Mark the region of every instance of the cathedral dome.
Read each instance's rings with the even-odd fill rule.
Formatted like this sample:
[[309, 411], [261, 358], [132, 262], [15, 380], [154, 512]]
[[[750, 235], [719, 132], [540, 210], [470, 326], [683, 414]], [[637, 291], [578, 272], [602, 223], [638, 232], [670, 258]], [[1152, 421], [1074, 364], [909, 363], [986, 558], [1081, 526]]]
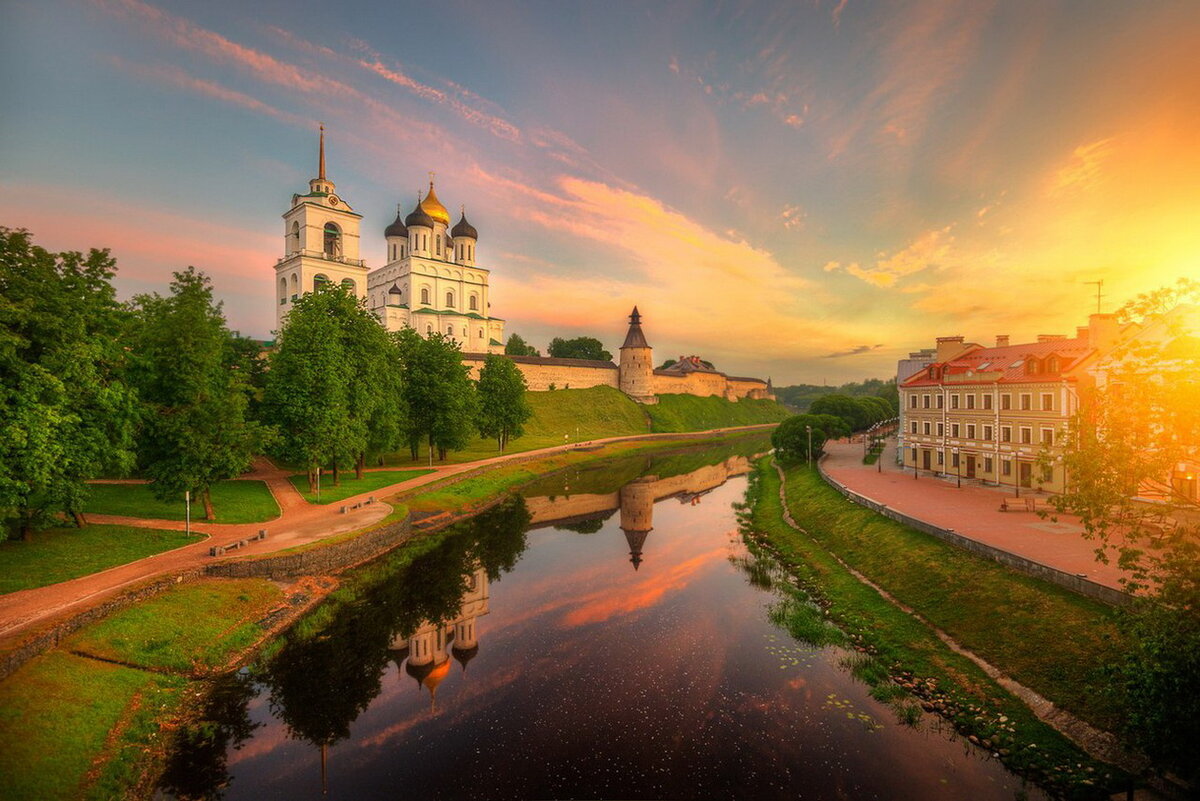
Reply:
[[389, 296], [402, 296], [403, 292], [395, 281], [388, 292]]
[[424, 210], [422, 202], [418, 202], [416, 208], [405, 218], [404, 223], [407, 227], [420, 226], [429, 228], [433, 228], [434, 224], [434, 219]]
[[450, 216], [448, 211], [441, 203], [437, 197], [431, 179], [428, 193], [423, 201], [421, 201], [420, 206], [429, 217], [436, 221], [448, 226], [450, 222]]
[[408, 238], [408, 233], [401, 216], [399, 209], [395, 220], [385, 228], [384, 234], [386, 238], [395, 237]]
[[451, 234], [454, 238], [461, 237], [468, 237], [474, 240], [478, 239], [477, 230], [466, 220], [464, 211], [460, 220], [452, 229]]

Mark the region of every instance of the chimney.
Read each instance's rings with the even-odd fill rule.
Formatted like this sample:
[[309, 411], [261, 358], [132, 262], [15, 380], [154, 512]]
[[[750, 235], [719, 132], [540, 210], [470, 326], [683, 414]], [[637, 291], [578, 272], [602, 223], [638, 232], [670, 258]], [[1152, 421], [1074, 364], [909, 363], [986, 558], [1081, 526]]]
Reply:
[[1115, 344], [1120, 335], [1120, 327], [1114, 314], [1093, 314], [1089, 316], [1088, 335], [1088, 347], [1099, 350], [1107, 350]]
[[936, 362], [941, 363], [949, 361], [963, 351], [964, 336], [954, 336], [952, 337], [939, 337], [936, 341]]
[[1037, 343], [1043, 343], [1057, 341], [1062, 341], [1066, 339], [1066, 336], [1061, 334], [1039, 334], [1037, 338]]
[[1089, 329], [1087, 326], [1078, 326], [1077, 328], [1076, 339], [1086, 341], [1088, 337]]
[[996, 335], [995, 347], [1000, 348], [1009, 346], [1009, 335], [1006, 334], [1002, 335]]

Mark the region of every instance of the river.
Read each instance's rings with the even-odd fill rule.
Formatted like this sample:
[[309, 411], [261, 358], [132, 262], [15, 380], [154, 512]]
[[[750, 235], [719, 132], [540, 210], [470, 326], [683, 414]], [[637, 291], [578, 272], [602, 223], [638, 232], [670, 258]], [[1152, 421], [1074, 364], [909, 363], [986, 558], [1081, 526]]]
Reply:
[[159, 789], [159, 798], [220, 797], [231, 799], [511, 798], [1004, 799], [1045, 797], [931, 715], [903, 723], [894, 707], [874, 700], [844, 665], [854, 656], [841, 648], [800, 643], [770, 621], [783, 596], [772, 580], [779, 569], [750, 552], [739, 534], [734, 506], [745, 494], [746, 445], [616, 462], [599, 469], [553, 475], [526, 489], [525, 497], [497, 507], [445, 533], [409, 562], [390, 570], [387, 559], [369, 568], [354, 600], [319, 611], [285, 635], [273, 656], [231, 678], [214, 694], [205, 724], [192, 728]]

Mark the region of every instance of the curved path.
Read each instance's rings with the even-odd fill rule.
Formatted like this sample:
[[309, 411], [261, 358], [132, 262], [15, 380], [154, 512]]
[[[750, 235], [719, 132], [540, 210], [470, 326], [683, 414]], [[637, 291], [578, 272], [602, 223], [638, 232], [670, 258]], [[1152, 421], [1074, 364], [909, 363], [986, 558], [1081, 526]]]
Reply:
[[[859, 443], [831, 442], [826, 445], [827, 456], [822, 466], [829, 475], [856, 492], [912, 517], [978, 541], [1071, 574], [1081, 575], [1104, 586], [1121, 589], [1120, 580], [1126, 574], [1113, 563], [1101, 564], [1095, 558], [1096, 543], [1084, 538], [1084, 528], [1076, 516], [1055, 513], [1056, 520], [1045, 519], [1020, 507], [1022, 511], [1000, 511], [1001, 501], [1014, 502], [1013, 491], [964, 480], [960, 489], [954, 477], [937, 477], [924, 472], [915, 480], [911, 469], [902, 469], [895, 463], [895, 442], [890, 440], [877, 465], [863, 465], [863, 446]], [[1023, 489], [1020, 496], [1037, 498], [1039, 508], [1045, 508], [1047, 495]]]
[[[714, 434], [772, 428], [775, 423], [683, 433], [627, 435], [506, 454], [481, 460], [434, 467], [434, 472], [324, 505], [308, 503], [288, 479], [295, 471], [280, 470], [265, 459], [256, 460], [253, 470], [241, 478], [264, 480], [281, 508], [281, 515], [270, 522], [244, 524], [223, 524], [195, 521], [191, 531], [209, 535], [207, 539], [106, 570], [56, 584], [0, 595], [0, 646], [19, 640], [30, 628], [60, 616], [88, 608], [118, 594], [124, 588], [155, 577], [195, 569], [220, 560], [209, 556], [209, 548], [248, 538], [267, 528], [268, 539], [252, 541], [231, 556], [270, 553], [372, 525], [390, 514], [391, 506], [380, 502], [353, 509], [353, 505], [366, 501], [370, 496], [383, 497], [410, 490], [465, 472], [581, 448], [628, 441], [702, 438]], [[88, 521], [159, 529], [184, 530], [185, 522], [109, 515], [88, 514]]]

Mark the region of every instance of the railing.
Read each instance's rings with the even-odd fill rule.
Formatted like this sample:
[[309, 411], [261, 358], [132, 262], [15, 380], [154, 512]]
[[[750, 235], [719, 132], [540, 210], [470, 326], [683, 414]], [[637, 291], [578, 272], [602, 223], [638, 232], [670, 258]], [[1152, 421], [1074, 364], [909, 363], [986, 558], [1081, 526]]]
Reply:
[[337, 256], [328, 254], [323, 251], [318, 251], [303, 249], [291, 252], [277, 260], [277, 264], [283, 262], [296, 256], [305, 256], [331, 262], [345, 264], [362, 267], [366, 263], [361, 259], [350, 259], [343, 256]]

